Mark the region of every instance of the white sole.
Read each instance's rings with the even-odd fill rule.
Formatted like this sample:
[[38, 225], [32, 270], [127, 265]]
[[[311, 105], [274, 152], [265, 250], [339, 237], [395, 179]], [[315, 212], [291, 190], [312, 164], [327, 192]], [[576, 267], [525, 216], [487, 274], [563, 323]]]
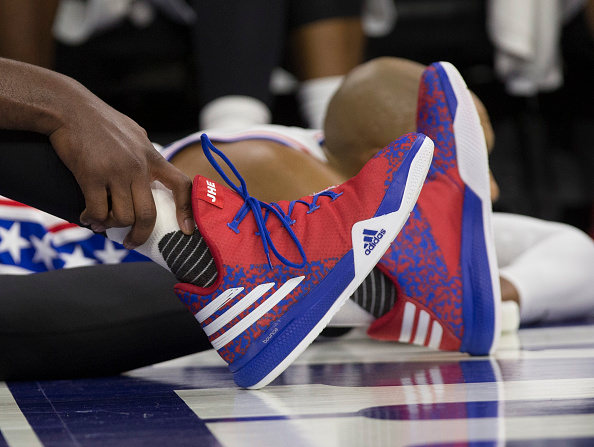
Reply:
[[501, 331], [501, 297], [497, 263], [491, 219], [492, 215], [492, 209], [490, 193], [488, 158], [484, 134], [474, 102], [465, 82], [455, 67], [447, 62], [439, 62], [446, 72], [458, 104], [453, 125], [456, 144], [457, 163], [460, 175], [463, 181], [480, 199], [482, 204], [483, 227], [485, 232], [484, 237], [491, 275], [493, 296], [495, 311], [494, 337], [489, 352], [491, 353], [496, 349]]

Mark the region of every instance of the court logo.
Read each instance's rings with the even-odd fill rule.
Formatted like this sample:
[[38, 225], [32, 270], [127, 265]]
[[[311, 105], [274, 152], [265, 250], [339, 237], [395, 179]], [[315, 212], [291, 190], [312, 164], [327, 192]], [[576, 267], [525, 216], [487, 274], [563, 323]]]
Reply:
[[385, 228], [378, 231], [365, 229], [363, 231], [363, 239], [364, 243], [365, 255], [369, 255], [380, 241], [386, 233]]

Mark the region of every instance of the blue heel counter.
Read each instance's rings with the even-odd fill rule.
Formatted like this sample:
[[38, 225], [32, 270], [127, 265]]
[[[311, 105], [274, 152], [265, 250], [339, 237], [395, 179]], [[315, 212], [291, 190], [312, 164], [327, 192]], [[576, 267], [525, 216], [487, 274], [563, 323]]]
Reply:
[[488, 355], [494, 337], [495, 323], [495, 309], [491, 275], [486, 246], [482, 212], [482, 203], [480, 199], [470, 188], [466, 188], [464, 197], [461, 257], [463, 284], [463, 313], [465, 329], [462, 340], [461, 351], [476, 355]]

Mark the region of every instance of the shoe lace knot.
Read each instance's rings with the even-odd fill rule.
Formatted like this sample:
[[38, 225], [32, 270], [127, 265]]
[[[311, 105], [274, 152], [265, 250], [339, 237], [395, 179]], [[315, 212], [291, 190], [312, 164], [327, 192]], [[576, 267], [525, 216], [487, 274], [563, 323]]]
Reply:
[[[253, 197], [248, 193], [246, 182], [226, 155], [214, 146], [206, 134], [201, 134], [201, 142], [204, 154], [213, 167], [228, 185], [232, 189], [243, 198], [244, 203], [228, 226], [234, 233], [239, 233], [239, 225], [251, 210], [254, 217], [258, 230], [256, 234], [261, 237], [263, 248], [266, 255], [269, 267], [272, 268], [270, 250], [282, 262], [289, 267], [298, 268], [304, 267], [307, 262], [306, 254], [301, 243], [291, 227], [296, 222], [290, 217], [297, 203], [308, 206], [307, 215], [320, 208], [318, 201], [321, 196], [329, 197], [333, 201], [343, 193], [337, 193], [331, 190], [326, 190], [313, 195], [311, 203], [301, 199], [291, 201], [286, 212], [276, 203], [269, 203], [263, 202]], [[270, 215], [276, 216], [291, 238], [298, 250], [301, 257], [301, 263], [295, 263], [280, 254], [273, 242], [266, 224]], [[212, 152], [219, 156], [231, 170], [241, 184], [237, 185], [228, 177], [219, 164], [213, 157]]]

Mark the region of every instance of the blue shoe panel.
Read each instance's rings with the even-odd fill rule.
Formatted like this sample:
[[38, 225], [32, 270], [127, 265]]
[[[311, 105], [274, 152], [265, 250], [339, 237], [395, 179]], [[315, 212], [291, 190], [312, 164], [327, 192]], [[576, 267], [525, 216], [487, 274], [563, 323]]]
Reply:
[[494, 327], [495, 319], [491, 273], [489, 265], [484, 231], [481, 200], [468, 186], [465, 191], [463, 211], [462, 234], [461, 261], [463, 284], [463, 304], [464, 332], [462, 340], [461, 351], [476, 355], [485, 355], [489, 353], [494, 336]]
[[433, 65], [438, 73], [439, 78], [440, 76], [441, 83], [451, 115], [452, 120], [455, 118], [457, 109], [457, 99], [454, 92], [448, 77], [447, 73], [440, 63], [435, 63]]
[[406, 184], [408, 178], [411, 165], [420, 148], [427, 137], [421, 134], [418, 134], [419, 136], [408, 151], [398, 170], [395, 172], [394, 176], [376, 213], [375, 216], [381, 216], [398, 210], [400, 207], [404, 193]]

